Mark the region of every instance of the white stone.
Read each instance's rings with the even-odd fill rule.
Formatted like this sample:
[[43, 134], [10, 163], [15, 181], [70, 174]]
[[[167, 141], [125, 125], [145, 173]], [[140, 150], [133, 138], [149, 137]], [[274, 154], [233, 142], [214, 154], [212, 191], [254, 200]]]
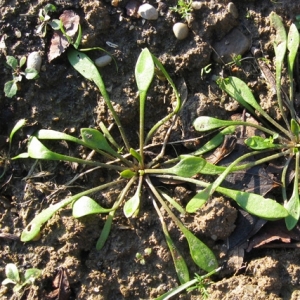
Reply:
[[202, 2], [198, 1], [193, 1], [192, 4], [192, 8], [195, 10], [200, 10], [202, 8], [203, 4]]
[[230, 12], [232, 16], [236, 19], [239, 17], [238, 11], [234, 3], [233, 2], [229, 2], [231, 3], [228, 3], [227, 8], [228, 12]]
[[41, 68], [42, 60], [41, 54], [40, 56], [39, 52], [33, 52], [31, 53], [30, 53], [27, 59], [27, 68], [32, 68], [36, 70], [38, 72], [40, 72]]
[[138, 14], [144, 19], [149, 20], [157, 20], [158, 18], [158, 11], [151, 5], [147, 3], [141, 5], [138, 10]]
[[188, 35], [189, 31], [188, 26], [184, 23], [178, 22], [173, 25], [173, 32], [175, 36], [178, 40], [182, 40], [186, 38]]
[[107, 65], [112, 61], [112, 57], [109, 55], [105, 55], [103, 56], [102, 56], [96, 59], [95, 61], [95, 65], [99, 67], [103, 67]]

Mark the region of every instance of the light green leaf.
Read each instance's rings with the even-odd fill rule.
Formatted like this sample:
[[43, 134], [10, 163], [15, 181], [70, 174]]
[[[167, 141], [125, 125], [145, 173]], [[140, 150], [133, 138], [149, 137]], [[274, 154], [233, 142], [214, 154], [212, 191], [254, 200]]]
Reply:
[[221, 89], [225, 91], [232, 97], [237, 101], [250, 112], [254, 115], [255, 115], [255, 110], [254, 112], [253, 108], [259, 111], [261, 111], [262, 110], [260, 106], [255, 99], [251, 91], [245, 82], [238, 78], [237, 77], [229, 76], [229, 77], [224, 80], [225, 79], [218, 79], [217, 83]]
[[204, 158], [199, 157], [189, 156], [183, 156], [179, 163], [172, 167], [168, 169], [164, 169], [164, 172], [171, 174], [174, 174], [178, 176], [189, 177], [201, 172], [201, 169], [205, 166], [206, 162]]
[[36, 279], [42, 275], [42, 270], [35, 268], [30, 268], [32, 269], [27, 269], [25, 272], [24, 277], [25, 283], [30, 284], [28, 283], [32, 284], [35, 280]]
[[251, 137], [250, 137], [245, 140], [245, 144], [249, 147], [254, 150], [260, 150], [274, 148], [281, 145], [277, 144], [274, 144], [273, 142], [273, 138], [264, 138], [260, 136], [253, 136]]
[[300, 159], [299, 158], [300, 154], [298, 150], [297, 150], [296, 154], [295, 171], [294, 179], [293, 192], [291, 197], [287, 203], [285, 203], [285, 207], [287, 210], [289, 214], [285, 219], [286, 226], [288, 230], [292, 230], [297, 224], [300, 216], [300, 209], [299, 188], [299, 163]]
[[127, 179], [131, 178], [137, 174], [137, 173], [129, 169], [125, 170], [120, 173], [120, 176], [124, 178], [129, 178]]
[[11, 144], [11, 142], [15, 133], [23, 127], [26, 123], [26, 119], [20, 119], [15, 125], [11, 131], [9, 138]]
[[16, 265], [12, 263], [8, 263], [5, 268], [5, 271], [6, 277], [15, 283], [19, 283], [20, 282], [20, 278], [18, 269]]
[[103, 150], [111, 154], [115, 154], [115, 151], [111, 148], [106, 139], [102, 133], [95, 129], [89, 128], [82, 128], [81, 131], [82, 140], [93, 149], [98, 149]]
[[71, 196], [70, 198], [64, 200], [60, 202], [50, 206], [37, 215], [26, 227], [23, 231], [21, 235], [21, 242], [25, 242], [29, 241], [33, 239], [40, 233], [40, 229], [43, 225], [45, 223], [60, 209], [66, 206], [71, 203], [74, 199], [73, 200]]
[[128, 218], [129, 218], [139, 209], [140, 203], [140, 191], [137, 190], [133, 197], [132, 197], [127, 201], [125, 203], [123, 209], [124, 215]]
[[136, 158], [139, 163], [142, 164], [143, 161], [141, 155], [136, 151], [132, 148], [130, 148], [130, 154], [135, 158]]
[[16, 70], [17, 66], [18, 68], [18, 63], [17, 59], [12, 56], [6, 56], [6, 63], [14, 70]]
[[295, 24], [291, 24], [288, 34], [287, 43], [287, 47], [289, 51], [288, 58], [288, 66], [289, 70], [293, 70], [294, 66], [294, 64], [298, 49], [300, 40], [299, 36], [299, 32]]
[[26, 79], [30, 80], [33, 79], [37, 78], [37, 77], [39, 73], [36, 69], [32, 68], [26, 68], [25, 71], [25, 75]]
[[26, 58], [24, 55], [20, 60], [19, 64], [20, 68], [26, 63]]
[[201, 155], [218, 147], [224, 140], [224, 136], [235, 132], [235, 126], [228, 126], [221, 131], [205, 144], [200, 148], [191, 154], [196, 156]]
[[194, 235], [188, 230], [184, 227], [179, 228], [181, 229], [188, 242], [191, 256], [192, 257], [194, 262], [202, 269], [208, 272], [212, 271], [218, 267], [218, 263], [216, 258], [212, 251], [201, 241]]
[[207, 116], [200, 116], [194, 120], [193, 125], [196, 131], [203, 132], [223, 127], [234, 125], [240, 125], [241, 122], [233, 121], [222, 120], [215, 118]]
[[11, 81], [6, 82], [4, 86], [4, 92], [6, 97], [11, 98], [16, 95], [18, 88], [17, 84], [16, 84], [15, 80], [11, 80]]
[[83, 196], [73, 203], [72, 209], [72, 213], [74, 218], [79, 218], [87, 215], [94, 214], [107, 213], [115, 209], [108, 209], [104, 208], [91, 198], [87, 196]]
[[154, 64], [151, 53], [150, 52], [147, 48], [144, 48], [140, 54], [136, 64], [135, 71], [135, 77], [138, 88], [140, 93], [142, 92], [146, 92], [148, 89], [152, 81], [154, 74]]

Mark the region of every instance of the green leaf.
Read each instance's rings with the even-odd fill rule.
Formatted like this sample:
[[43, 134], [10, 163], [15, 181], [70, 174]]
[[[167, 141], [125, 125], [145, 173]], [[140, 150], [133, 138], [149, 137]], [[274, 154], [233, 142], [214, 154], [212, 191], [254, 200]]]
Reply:
[[9, 138], [11, 144], [11, 142], [15, 133], [23, 127], [26, 123], [26, 119], [20, 119], [15, 125], [11, 131]]
[[221, 131], [205, 144], [200, 148], [191, 154], [196, 156], [201, 155], [205, 153], [218, 147], [224, 140], [224, 136], [235, 132], [235, 126], [228, 126]]
[[19, 65], [20, 69], [26, 62], [26, 57], [24, 56], [20, 59]]
[[52, 27], [53, 30], [60, 30], [60, 20], [56, 19], [53, 20], [47, 23]]
[[291, 130], [293, 134], [296, 138], [297, 142], [298, 141], [300, 132], [300, 127], [298, 123], [298, 122], [293, 119], [291, 119]]
[[289, 50], [288, 59], [288, 69], [292, 71], [294, 68], [295, 59], [297, 54], [298, 49], [300, 40], [298, 30], [295, 24], [291, 24], [288, 34], [287, 43], [287, 49]]
[[14, 70], [16, 70], [17, 66], [18, 68], [18, 63], [17, 59], [12, 56], [6, 56], [6, 63]]
[[232, 97], [237, 101], [250, 112], [254, 115], [255, 115], [255, 110], [254, 112], [253, 108], [259, 111], [263, 110], [261, 108], [255, 99], [251, 91], [245, 82], [238, 78], [236, 77], [230, 76], [224, 80], [218, 80], [217, 83], [221, 89], [225, 91]]
[[37, 215], [26, 227], [23, 231], [21, 235], [21, 242], [25, 242], [29, 241], [33, 239], [40, 233], [40, 229], [44, 223], [45, 223], [60, 209], [69, 204], [73, 201], [72, 197], [69, 198], [64, 200], [60, 202], [50, 206]]
[[99, 239], [97, 241], [96, 246], [96, 250], [101, 250], [105, 244], [106, 241], [108, 237], [110, 232], [113, 219], [113, 218], [115, 211], [111, 211], [113, 212], [110, 212], [106, 219], [104, 227], [101, 232]]
[[168, 169], [164, 169], [164, 172], [171, 174], [174, 174], [178, 176], [189, 177], [201, 172], [201, 169], [205, 166], [206, 162], [204, 158], [199, 157], [189, 156], [183, 156], [179, 163], [172, 167]]
[[16, 265], [12, 263], [8, 263], [5, 268], [5, 271], [6, 277], [15, 283], [19, 283], [20, 282], [20, 278], [18, 269]]
[[194, 120], [193, 125], [196, 131], [203, 132], [223, 127], [234, 125], [240, 125], [240, 122], [232, 121], [222, 120], [215, 118], [207, 116], [200, 116]]
[[102, 133], [95, 129], [89, 128], [82, 128], [81, 131], [82, 140], [93, 149], [98, 149], [103, 150], [111, 154], [115, 154], [116, 152], [111, 148], [106, 139]]
[[273, 142], [273, 138], [272, 137], [268, 138], [264, 138], [260, 136], [255, 136], [248, 138], [245, 140], [245, 144], [249, 147], [254, 150], [260, 150], [274, 148], [281, 145], [278, 144], [274, 144]]
[[130, 148], [130, 154], [135, 158], [136, 158], [139, 163], [142, 164], [143, 162], [141, 155], [136, 151], [132, 148]]
[[291, 197], [287, 203], [285, 203], [285, 207], [287, 210], [289, 214], [285, 219], [286, 226], [288, 230], [292, 230], [297, 224], [300, 216], [300, 209], [299, 188], [299, 163], [300, 159], [299, 158], [300, 154], [298, 150], [296, 152], [295, 172], [294, 179], [293, 192]]
[[129, 178], [127, 179], [131, 178], [137, 174], [137, 173], [129, 169], [125, 170], [120, 173], [120, 176], [124, 178]]
[[218, 263], [216, 258], [212, 251], [201, 241], [188, 230], [184, 227], [179, 228], [181, 229], [188, 242], [191, 256], [192, 257], [194, 262], [202, 269], [208, 272], [212, 271], [218, 267]]
[[36, 69], [32, 68], [26, 68], [25, 71], [25, 75], [26, 79], [30, 80], [33, 79], [37, 78], [37, 77], [39, 73]]
[[91, 198], [87, 196], [83, 196], [73, 203], [72, 209], [72, 213], [74, 218], [79, 218], [87, 215], [94, 214], [107, 213], [115, 209], [108, 209], [104, 208]]
[[137, 190], [133, 197], [132, 197], [127, 201], [125, 203], [123, 209], [124, 215], [128, 218], [129, 218], [136, 213], [135, 212], [139, 209], [140, 203], [140, 192], [141, 191]]
[[151, 53], [150, 52], [147, 48], [144, 48], [140, 54], [136, 64], [135, 71], [135, 77], [138, 88], [140, 93], [142, 92], [146, 92], [148, 89], [152, 81], [154, 74], [154, 64]]
[[32, 269], [28, 269], [25, 271], [24, 278], [26, 284], [32, 284], [35, 280], [36, 279], [42, 275], [42, 271], [40, 269], [34, 268], [30, 268]]
[[17, 84], [16, 84], [15, 80], [11, 80], [11, 81], [6, 82], [4, 86], [4, 92], [6, 97], [11, 98], [16, 95], [18, 88]]
[[56, 10], [56, 6], [52, 4], [46, 4], [44, 8], [45, 13], [48, 14], [48, 12], [55, 12]]

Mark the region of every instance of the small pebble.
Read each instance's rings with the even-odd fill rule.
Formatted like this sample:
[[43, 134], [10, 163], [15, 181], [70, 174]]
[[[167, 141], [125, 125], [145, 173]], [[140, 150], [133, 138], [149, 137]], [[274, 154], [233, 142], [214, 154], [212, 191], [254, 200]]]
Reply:
[[103, 56], [102, 56], [96, 59], [95, 61], [95, 65], [99, 67], [103, 67], [107, 65], [112, 61], [112, 57], [109, 55], [105, 55]]
[[239, 16], [238, 11], [234, 3], [233, 2], [229, 2], [231, 3], [228, 3], [227, 8], [228, 12], [232, 14], [232, 15], [236, 20]]
[[200, 10], [202, 8], [203, 4], [202, 2], [198, 1], [193, 1], [192, 4], [192, 8], [195, 10]]
[[178, 22], [173, 25], [173, 31], [175, 36], [178, 40], [182, 40], [186, 38], [188, 35], [189, 30], [187, 25], [184, 23]]
[[40, 56], [39, 52], [33, 52], [31, 53], [30, 53], [27, 59], [27, 68], [32, 68], [36, 70], [38, 72], [40, 72], [41, 68], [42, 61], [41, 54]]
[[147, 3], [141, 5], [138, 10], [138, 14], [144, 19], [149, 20], [157, 20], [158, 18], [158, 11], [151, 5]]

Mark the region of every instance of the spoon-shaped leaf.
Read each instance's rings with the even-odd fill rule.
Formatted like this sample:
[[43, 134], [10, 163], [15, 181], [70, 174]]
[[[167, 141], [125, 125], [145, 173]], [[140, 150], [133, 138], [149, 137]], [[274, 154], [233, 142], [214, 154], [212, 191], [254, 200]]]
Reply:
[[102, 133], [95, 129], [89, 128], [82, 128], [81, 131], [82, 139], [85, 143], [89, 145], [93, 148], [100, 149], [106, 151], [111, 154], [114, 154], [115, 152], [110, 146]]
[[147, 48], [144, 48], [140, 54], [136, 64], [135, 71], [135, 77], [139, 92], [146, 92], [148, 89], [152, 81], [154, 74], [154, 64], [151, 53], [150, 52]]
[[274, 144], [273, 142], [273, 138], [267, 138], [267, 139], [260, 136], [253, 136], [251, 137], [250, 137], [245, 140], [245, 144], [249, 147], [254, 150], [260, 150], [273, 148], [281, 145], [278, 144]]
[[96, 201], [91, 198], [87, 196], [84, 196], [75, 201], [72, 207], [72, 211], [73, 217], [78, 218], [88, 215], [92, 214], [107, 213], [115, 209], [107, 209], [100, 206]]
[[186, 238], [188, 242], [191, 256], [192, 257], [194, 262], [202, 269], [208, 272], [212, 271], [218, 267], [218, 263], [212, 251], [201, 241], [193, 234], [187, 229], [184, 227], [180, 228]]
[[258, 110], [258, 111], [262, 110], [261, 108], [255, 99], [251, 91], [245, 82], [238, 78], [237, 77], [229, 76], [229, 77], [225, 79], [221, 79], [217, 80], [217, 83], [221, 89], [225, 91], [232, 97], [237, 101], [250, 112], [254, 115], [255, 115], [255, 110], [254, 112], [253, 108]]
[[143, 160], [142, 161], [142, 156], [136, 151], [132, 148], [130, 150], [130, 154], [135, 158], [136, 158], [139, 163], [142, 164]]
[[125, 204], [123, 208], [124, 215], [128, 218], [138, 213], [140, 204], [141, 190], [143, 182], [143, 178], [141, 175], [139, 178], [139, 181], [137, 189], [133, 197], [128, 200]]
[[184, 156], [180, 161], [179, 163], [172, 167], [168, 169], [163, 169], [165, 173], [174, 174], [180, 176], [186, 177], [190, 177], [198, 173], [199, 173], [206, 163], [205, 159], [204, 159], [200, 157], [188, 156]]
[[131, 217], [139, 208], [140, 204], [140, 195], [138, 191], [136, 191], [136, 192], [133, 197], [132, 197], [125, 203], [123, 208], [124, 214], [127, 218]]
[[224, 140], [224, 136], [235, 132], [235, 126], [229, 126], [225, 128], [217, 134], [210, 140], [206, 143], [200, 148], [191, 154], [196, 156], [201, 155], [205, 153], [218, 147]]
[[296, 156], [296, 162], [294, 179], [293, 192], [291, 197], [287, 203], [285, 204], [285, 208], [286, 208], [289, 214], [285, 219], [286, 226], [288, 230], [290, 230], [294, 228], [298, 222], [300, 215], [300, 209], [299, 188], [299, 163], [300, 159], [299, 158], [300, 154], [298, 150], [297, 149]]
[[5, 268], [5, 273], [7, 278], [11, 280], [11, 283], [18, 283], [20, 282], [20, 278], [18, 269], [16, 265], [12, 263], [8, 263]]
[[153, 197], [153, 204], [158, 215], [162, 226], [163, 232], [172, 257], [177, 275], [180, 282], [182, 284], [189, 281], [189, 271], [186, 264], [184, 259], [178, 250], [173, 241], [169, 233], [165, 222], [164, 221], [163, 217]]
[[111, 187], [120, 183], [122, 180], [118, 181], [116, 181], [105, 184], [85, 191], [63, 200], [60, 202], [50, 206], [37, 215], [26, 227], [22, 233], [21, 237], [21, 241], [25, 242], [31, 240], [35, 237], [40, 233], [40, 229], [44, 223], [45, 223], [60, 209], [75, 201], [81, 197], [85, 196], [92, 193]]

